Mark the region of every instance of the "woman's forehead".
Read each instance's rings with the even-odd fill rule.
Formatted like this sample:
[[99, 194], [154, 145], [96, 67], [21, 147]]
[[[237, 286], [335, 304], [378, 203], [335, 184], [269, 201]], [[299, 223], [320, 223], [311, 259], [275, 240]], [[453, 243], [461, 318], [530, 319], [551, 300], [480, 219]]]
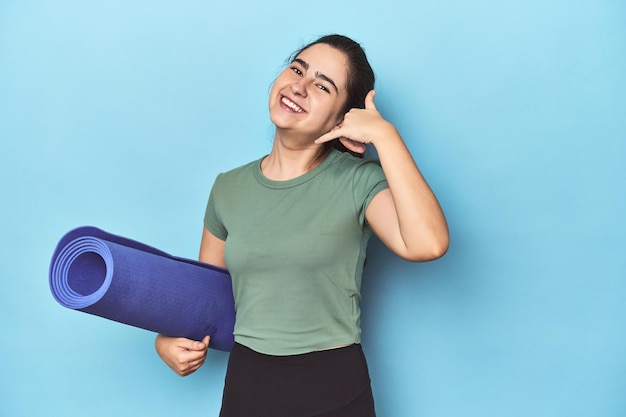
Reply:
[[302, 51], [296, 56], [295, 60], [299, 60], [304, 61], [307, 65], [309, 70], [322, 73], [345, 85], [348, 69], [348, 63], [345, 54], [339, 50], [327, 44], [315, 44]]

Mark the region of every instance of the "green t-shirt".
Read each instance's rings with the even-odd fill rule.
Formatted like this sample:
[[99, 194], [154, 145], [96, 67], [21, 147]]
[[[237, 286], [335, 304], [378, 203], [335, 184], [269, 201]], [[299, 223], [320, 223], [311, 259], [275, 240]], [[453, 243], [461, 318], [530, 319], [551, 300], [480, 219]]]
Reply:
[[360, 342], [360, 297], [361, 278], [367, 242], [372, 233], [365, 220], [365, 211], [372, 198], [388, 185], [377, 160], [356, 158], [346, 153], [332, 151], [322, 163], [304, 175], [285, 181], [268, 180], [262, 173], [260, 167], [261, 159], [225, 173], [218, 175], [210, 195], [205, 216], [205, 226], [214, 236], [226, 241], [225, 260], [232, 278], [236, 310], [235, 341], [259, 352], [274, 355], [291, 355]]

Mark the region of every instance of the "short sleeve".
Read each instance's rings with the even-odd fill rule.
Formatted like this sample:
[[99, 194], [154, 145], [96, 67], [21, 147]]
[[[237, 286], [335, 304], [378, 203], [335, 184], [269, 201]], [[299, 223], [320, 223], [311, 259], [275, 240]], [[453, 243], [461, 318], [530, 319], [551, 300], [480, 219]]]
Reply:
[[365, 224], [365, 213], [368, 206], [374, 197], [381, 191], [389, 187], [380, 163], [374, 159], [366, 159], [358, 166], [354, 176], [354, 184], [353, 188], [354, 192], [355, 205], [358, 209], [359, 215], [359, 220], [361, 224]]
[[219, 212], [217, 201], [219, 201], [219, 188], [220, 176], [223, 174], [219, 174], [215, 181], [209, 196], [204, 218], [204, 224], [208, 231], [221, 240], [226, 240], [228, 233], [221, 219]]

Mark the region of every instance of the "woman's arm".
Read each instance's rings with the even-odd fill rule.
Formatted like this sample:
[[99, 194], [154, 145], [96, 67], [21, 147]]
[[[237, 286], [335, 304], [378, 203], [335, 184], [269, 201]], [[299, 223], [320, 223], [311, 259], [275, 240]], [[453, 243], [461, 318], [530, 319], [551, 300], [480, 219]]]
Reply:
[[[160, 334], [156, 336], [155, 345], [158, 354], [161, 358], [174, 372], [180, 376], [186, 376], [196, 371], [205, 362], [210, 339], [208, 335], [201, 341], [196, 341], [184, 338], [176, 338]], [[225, 242], [216, 237], [204, 227], [200, 248], [199, 261], [225, 268], [224, 251]]]
[[225, 249], [225, 241], [222, 240], [213, 235], [206, 227], [204, 227], [202, 237], [200, 248], [199, 261], [223, 268], [226, 268], [224, 253]]
[[443, 256], [448, 249], [449, 239], [447, 224], [439, 203], [419, 170], [395, 127], [380, 116], [374, 104], [374, 93], [373, 89], [365, 99], [365, 109], [353, 109], [345, 115], [343, 122], [337, 127], [316, 141], [320, 143], [339, 137], [346, 147], [357, 152], [364, 152], [366, 143], [374, 144], [390, 188], [379, 192], [370, 203], [366, 212], [366, 218], [375, 233], [387, 247], [399, 256], [410, 261], [428, 261]]

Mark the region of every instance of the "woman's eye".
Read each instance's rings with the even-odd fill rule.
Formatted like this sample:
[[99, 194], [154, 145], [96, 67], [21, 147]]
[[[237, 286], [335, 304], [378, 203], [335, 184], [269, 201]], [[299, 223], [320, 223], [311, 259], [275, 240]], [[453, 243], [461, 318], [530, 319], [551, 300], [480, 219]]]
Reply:
[[295, 67], [291, 67], [292, 71], [298, 75], [302, 75], [302, 71], [297, 67], [293, 66]]
[[330, 92], [328, 88], [325, 86], [321, 84], [317, 84], [317, 86], [319, 89], [328, 93]]

